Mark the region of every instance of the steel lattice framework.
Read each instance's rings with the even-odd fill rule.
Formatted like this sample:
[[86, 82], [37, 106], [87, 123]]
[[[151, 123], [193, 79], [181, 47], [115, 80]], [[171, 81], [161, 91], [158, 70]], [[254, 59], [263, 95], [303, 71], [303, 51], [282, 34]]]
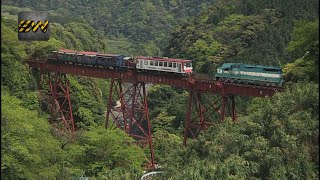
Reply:
[[72, 107], [71, 103], [69, 85], [67, 79], [66, 74], [59, 73], [55, 72], [48, 72], [40, 71], [40, 79], [38, 82], [39, 93], [41, 97], [46, 98], [49, 102], [48, 106], [51, 116], [49, 120], [54, 129], [59, 136], [64, 138], [67, 141], [73, 141], [75, 137], [75, 128], [73, 116], [72, 111]]
[[150, 157], [147, 158], [147, 168], [153, 169], [155, 164], [154, 159], [154, 151], [152, 143], [151, 124], [149, 116], [145, 84], [144, 82], [136, 82], [131, 84], [122, 82], [121, 79], [112, 79], [111, 81], [109, 94], [108, 103], [106, 114], [106, 128], [112, 127], [116, 127], [121, 129], [136, 140], [138, 144], [142, 146], [144, 150], [148, 146], [150, 150]]
[[189, 90], [189, 97], [187, 105], [184, 136], [184, 145], [186, 145], [187, 138], [191, 137], [196, 138], [200, 132], [217, 123], [223, 121], [227, 115], [231, 116], [233, 121], [237, 121], [235, 96], [268, 97], [281, 90], [280, 88], [227, 83], [193, 77], [176, 76], [171, 74], [157, 74], [149, 72], [139, 72], [131, 70], [118, 70], [101, 68], [89, 66], [84, 66], [69, 64], [59, 64], [47, 63], [44, 61], [27, 61], [28, 65], [34, 69], [39, 69], [42, 75], [41, 77], [46, 77], [48, 86], [50, 91], [50, 96], [54, 105], [52, 107], [52, 114], [56, 113], [60, 118], [60, 125], [63, 125], [64, 130], [74, 134], [75, 130], [70, 98], [70, 92], [66, 76], [68, 74], [107, 79], [111, 79], [108, 103], [106, 113], [106, 128], [116, 127], [121, 129], [136, 140], [143, 148], [149, 147], [148, 167], [152, 169], [155, 168], [154, 154], [152, 142], [151, 124], [148, 112], [147, 96], [145, 86], [146, 83], [169, 85], [178, 88]]

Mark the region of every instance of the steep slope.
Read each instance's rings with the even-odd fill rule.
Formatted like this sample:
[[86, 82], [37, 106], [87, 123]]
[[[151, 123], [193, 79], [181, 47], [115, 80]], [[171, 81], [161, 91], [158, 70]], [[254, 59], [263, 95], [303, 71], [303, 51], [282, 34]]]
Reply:
[[65, 25], [72, 22], [82, 22], [96, 29], [102, 30], [108, 37], [117, 39], [125, 37], [131, 42], [134, 42], [133, 47], [135, 49], [140, 49], [143, 47], [148, 50], [141, 52], [148, 55], [160, 55], [160, 50], [167, 41], [169, 34], [173, 28], [188, 20], [195, 15], [196, 15], [209, 4], [213, 4], [214, 0], [203, 0], [199, 1], [193, 0], [182, 1], [178, 0], [163, 0], [159, 1], [155, 0], [139, 1], [117, 0], [119, 1], [107, 0], [96, 0], [92, 1], [82, 0], [63, 1], [59, 0], [47, 1], [34, 1], [36, 0], [26, 1], [13, 0], [4, 2], [1, 4], [12, 6], [23, 7], [27, 7], [33, 10], [42, 11], [49, 11], [49, 17], [51, 21]]
[[298, 20], [312, 21], [317, 20], [319, 11], [318, 6], [319, 1], [313, 0], [301, 1], [297, 0], [289, 1], [266, 1], [260, 0], [256, 1], [244, 0], [232, 0], [230, 1], [219, 1], [203, 12], [191, 22], [185, 24], [173, 32], [170, 42], [164, 53], [168, 56], [172, 56], [195, 59], [197, 72], [203, 72], [214, 71], [217, 63], [226, 62], [237, 62], [280, 66], [292, 61], [292, 57], [284, 50], [290, 41], [294, 23]]

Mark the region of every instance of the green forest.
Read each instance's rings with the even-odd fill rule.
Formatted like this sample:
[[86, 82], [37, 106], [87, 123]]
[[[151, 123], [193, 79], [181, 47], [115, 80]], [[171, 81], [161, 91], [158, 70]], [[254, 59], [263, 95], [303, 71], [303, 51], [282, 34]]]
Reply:
[[[183, 134], [185, 122], [188, 91], [162, 85], [152, 85], [148, 90], [148, 104], [152, 128], [155, 159], [166, 173], [151, 178], [176, 180], [185, 179], [195, 180], [202, 179], [319, 179], [319, 0], [313, 0], [227, 0], [184, 0], [148, 0], [140, 1], [118, 0], [76, 0], [64, 1], [58, 0], [40, 1], [3, 0], [1, 6], [1, 180], [20, 179], [140, 179], [144, 172], [144, 157], [147, 152], [134, 143], [134, 139], [118, 129], [105, 129], [105, 114], [109, 92], [110, 80], [67, 75], [70, 84], [73, 115], [77, 132], [77, 139], [73, 142], [54, 132], [48, 120], [50, 112], [41, 105], [37, 84], [37, 75], [23, 62], [29, 59], [46, 57], [50, 52], [59, 48], [129, 55], [162, 56], [176, 58], [193, 59], [193, 73], [213, 78], [217, 67], [226, 62], [276, 66], [281, 67], [285, 80], [284, 91], [267, 98], [236, 97], [238, 121], [233, 122], [231, 117], [201, 133], [197, 139], [188, 139], [188, 145], [183, 147]], [[51, 33], [49, 41], [38, 41], [31, 42], [18, 40], [18, 13], [24, 11], [48, 11]]]

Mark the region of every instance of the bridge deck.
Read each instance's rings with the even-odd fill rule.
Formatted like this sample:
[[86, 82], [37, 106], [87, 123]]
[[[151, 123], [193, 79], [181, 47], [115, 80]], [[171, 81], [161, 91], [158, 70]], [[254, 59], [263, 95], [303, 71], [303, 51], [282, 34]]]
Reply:
[[89, 66], [76, 65], [70, 64], [59, 64], [49, 63], [42, 61], [26, 61], [29, 67], [36, 68], [40, 69], [41, 71], [56, 72], [67, 74], [77, 75], [89, 77], [109, 79], [107, 78], [115, 78], [120, 79], [124, 82], [130, 82], [128, 83], [139, 82], [168, 85], [179, 88], [198, 91], [214, 93], [225, 95], [252, 96], [257, 97], [272, 96], [276, 92], [281, 90], [280, 88], [274, 87], [256, 86], [240, 84], [225, 84], [219, 81], [210, 81], [198, 78], [191, 78], [179, 76], [174, 76], [171, 74], [167, 74], [143, 72], [138, 72], [130, 70], [121, 70], [101, 68]]

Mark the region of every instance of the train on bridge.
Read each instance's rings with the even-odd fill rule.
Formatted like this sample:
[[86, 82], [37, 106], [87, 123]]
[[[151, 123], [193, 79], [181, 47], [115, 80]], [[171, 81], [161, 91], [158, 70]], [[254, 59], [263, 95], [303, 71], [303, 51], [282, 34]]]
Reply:
[[52, 63], [60, 63], [60, 62], [77, 64], [93, 66], [98, 67], [110, 68], [122, 70], [133, 69], [141, 71], [147, 71], [169, 73], [173, 73], [181, 75], [186, 75], [192, 73], [192, 61], [190, 60], [179, 59], [175, 59], [163, 57], [145, 57], [141, 56], [137, 57], [128, 57], [124, 55], [109, 54], [105, 54], [93, 52], [89, 52], [69, 50], [61, 50], [57, 51], [53, 51], [52, 57], [47, 60]]
[[257, 85], [282, 87], [284, 80], [282, 77], [282, 72], [281, 68], [277, 67], [269, 66], [253, 65], [238, 63], [224, 63], [221, 67], [217, 68], [217, 72], [215, 76], [216, 80], [220, 80], [221, 81], [234, 83], [249, 84]]
[[[168, 73], [183, 76], [189, 75], [193, 73], [192, 60], [178, 59], [163, 57], [145, 57], [141, 56], [135, 57], [129, 57], [124, 55], [110, 54], [106, 54], [94, 52], [90, 52], [70, 50], [61, 49], [57, 51], [54, 51], [48, 60], [49, 63], [65, 63], [88, 66], [108, 68], [123, 70], [131, 69], [132, 70], [153, 72], [160, 73]], [[249, 84], [276, 87], [282, 87], [284, 81], [282, 77], [282, 72], [280, 67], [253, 65], [238, 63], [225, 63], [220, 67], [218, 67], [216, 75], [211, 79], [222, 81], [226, 83]]]

